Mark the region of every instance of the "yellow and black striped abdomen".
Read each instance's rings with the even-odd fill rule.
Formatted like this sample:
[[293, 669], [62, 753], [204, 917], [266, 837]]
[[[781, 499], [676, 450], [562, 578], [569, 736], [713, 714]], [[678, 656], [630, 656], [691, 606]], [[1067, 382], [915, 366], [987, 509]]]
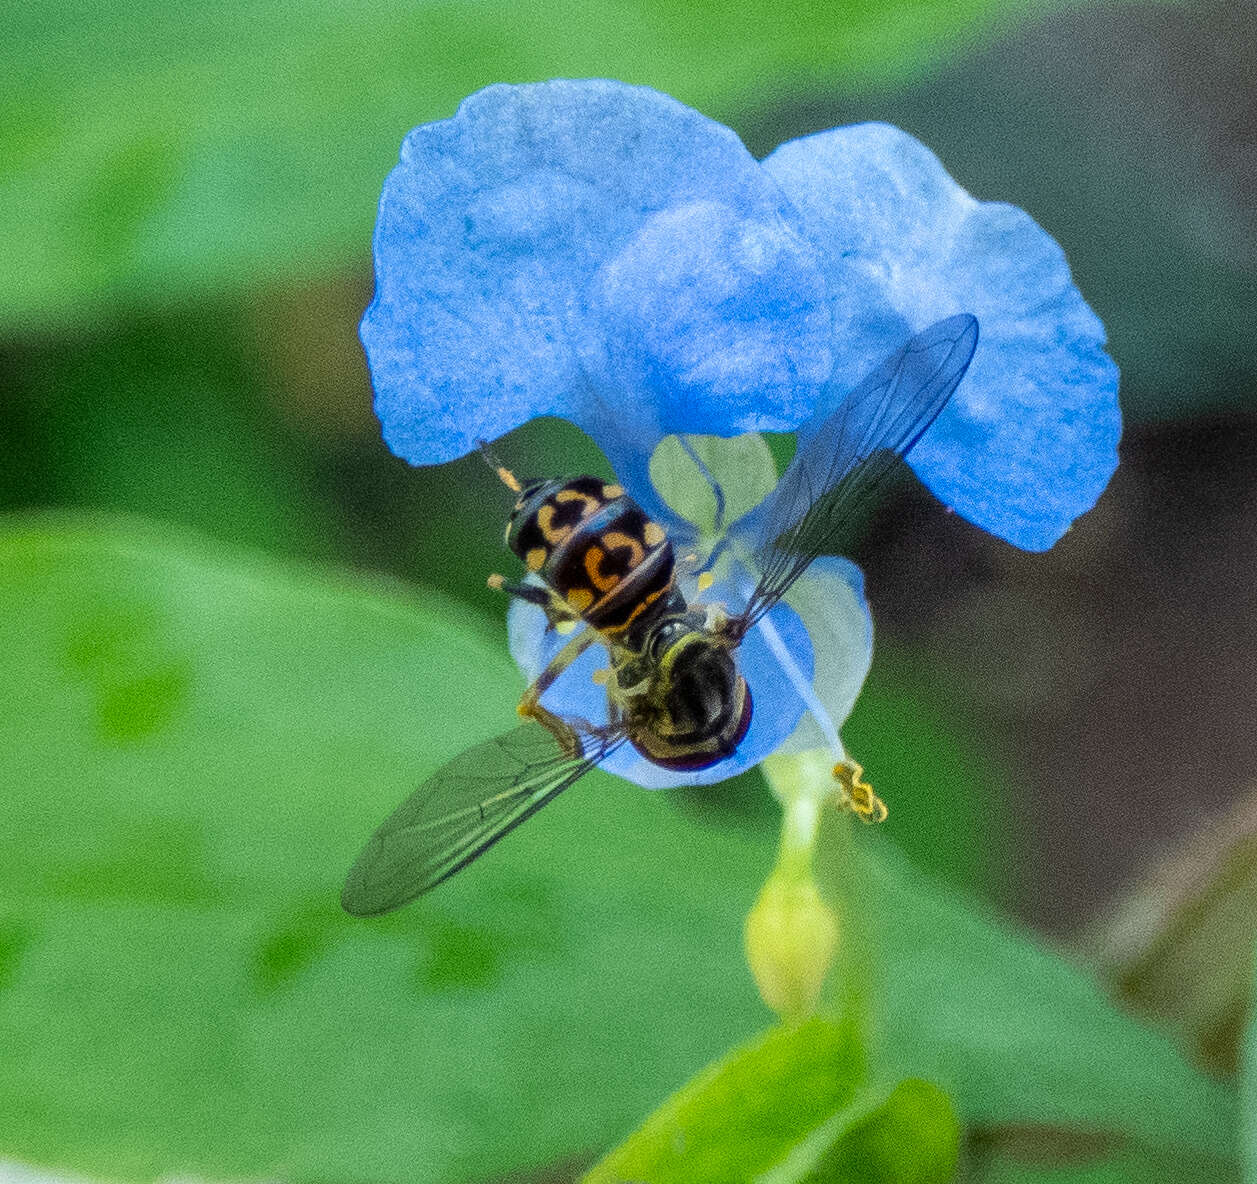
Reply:
[[567, 481], [532, 482], [522, 491], [507, 528], [506, 544], [592, 627], [607, 632], [620, 632], [651, 614], [652, 607], [661, 606], [672, 586], [674, 562], [673, 546], [662, 527], [648, 517], [620, 486], [584, 475]]

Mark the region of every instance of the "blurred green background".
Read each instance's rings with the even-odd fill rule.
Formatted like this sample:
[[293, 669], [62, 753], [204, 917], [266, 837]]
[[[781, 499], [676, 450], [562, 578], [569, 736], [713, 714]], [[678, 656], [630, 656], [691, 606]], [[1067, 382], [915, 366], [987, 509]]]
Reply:
[[[1080, 288], [1109, 327], [1128, 425], [1118, 475], [1098, 507], [1047, 555], [1024, 555], [954, 519], [914, 487], [885, 504], [860, 548], [879, 634], [872, 677], [845, 737], [893, 809], [883, 834], [857, 833], [868, 876], [844, 881], [851, 915], [874, 914], [888, 1062], [945, 1086], [962, 1123], [961, 1178], [979, 1181], [1237, 1180], [1255, 1132], [1237, 1117], [1257, 894], [1257, 332], [1257, 6], [1026, 2], [673, 3], [669, 0], [308, 4], [237, 0], [195, 7], [53, 1], [0, 6], [0, 505], [9, 512], [0, 541], [0, 1181], [20, 1164], [134, 1181], [172, 1175], [333, 1182], [571, 1180], [707, 1062], [770, 1023], [740, 955], [740, 924], [772, 862], [777, 813], [757, 773], [710, 792], [647, 795], [595, 776], [447, 889], [398, 917], [365, 925], [338, 913], [338, 882], [365, 835], [423, 773], [508, 720], [519, 681], [505, 654], [502, 606], [483, 579], [502, 566], [500, 489], [477, 459], [412, 470], [381, 445], [355, 326], [371, 293], [370, 239], [379, 189], [405, 133], [489, 82], [598, 75], [654, 85], [732, 126], [758, 156], [785, 139], [842, 123], [884, 118], [920, 136], [973, 194], [1023, 205], [1066, 247]], [[574, 428], [539, 421], [499, 446], [517, 470], [556, 474], [602, 463]], [[1050, 936], [1056, 958], [994, 916]]]

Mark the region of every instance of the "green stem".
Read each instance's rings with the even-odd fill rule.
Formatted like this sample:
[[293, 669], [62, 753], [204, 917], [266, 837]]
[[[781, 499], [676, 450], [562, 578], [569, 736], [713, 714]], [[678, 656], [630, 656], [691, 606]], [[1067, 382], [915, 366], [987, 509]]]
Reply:
[[800, 753], [769, 756], [761, 765], [770, 787], [784, 809], [778, 856], [778, 869], [801, 878], [810, 878], [814, 852], [819, 831], [823, 803], [834, 794], [833, 757], [827, 749], [812, 749]]

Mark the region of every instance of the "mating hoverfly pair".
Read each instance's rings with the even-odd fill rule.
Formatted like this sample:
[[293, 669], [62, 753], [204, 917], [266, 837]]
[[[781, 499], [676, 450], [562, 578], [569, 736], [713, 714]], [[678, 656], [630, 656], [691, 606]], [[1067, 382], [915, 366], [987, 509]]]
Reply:
[[[510, 584], [495, 575], [490, 584], [545, 610], [550, 628], [577, 630], [525, 693], [517, 709], [526, 722], [459, 755], [434, 773], [375, 831], [348, 875], [341, 902], [351, 915], [378, 915], [402, 906], [459, 871], [626, 743], [660, 767], [676, 770], [704, 769], [733, 754], [748, 732], [754, 699], [734, 656], [741, 642], [819, 555], [831, 552], [894, 467], [938, 417], [967, 370], [977, 343], [977, 321], [961, 313], [924, 330], [883, 363], [833, 409], [800, 429], [796, 453], [772, 494], [738, 532], [760, 576], [736, 612], [724, 605], [691, 603], [677, 586], [677, 560], [670, 537], [619, 486], [594, 477], [521, 482], [490, 457], [500, 477], [517, 494], [505, 540], [536, 580]], [[543, 694], [581, 653], [598, 643], [608, 650], [606, 725], [552, 713], [541, 704]]]

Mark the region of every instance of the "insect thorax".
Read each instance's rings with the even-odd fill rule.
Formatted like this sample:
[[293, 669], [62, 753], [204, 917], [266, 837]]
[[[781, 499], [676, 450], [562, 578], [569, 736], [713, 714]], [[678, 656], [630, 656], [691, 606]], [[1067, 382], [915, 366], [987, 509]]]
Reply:
[[593, 628], [613, 634], [632, 633], [667, 607], [683, 607], [673, 586], [674, 552], [667, 534], [619, 486], [589, 475], [569, 479], [531, 482], [521, 491], [506, 529], [506, 541], [511, 550]]
[[634, 690], [621, 703], [630, 724], [629, 738], [640, 753], [659, 765], [678, 770], [702, 770], [734, 753], [751, 724], [752, 704], [749, 688], [738, 670], [729, 643], [706, 627], [703, 612], [690, 611], [668, 614], [655, 622], [645, 639], [645, 650], [616, 669], [620, 688]]

